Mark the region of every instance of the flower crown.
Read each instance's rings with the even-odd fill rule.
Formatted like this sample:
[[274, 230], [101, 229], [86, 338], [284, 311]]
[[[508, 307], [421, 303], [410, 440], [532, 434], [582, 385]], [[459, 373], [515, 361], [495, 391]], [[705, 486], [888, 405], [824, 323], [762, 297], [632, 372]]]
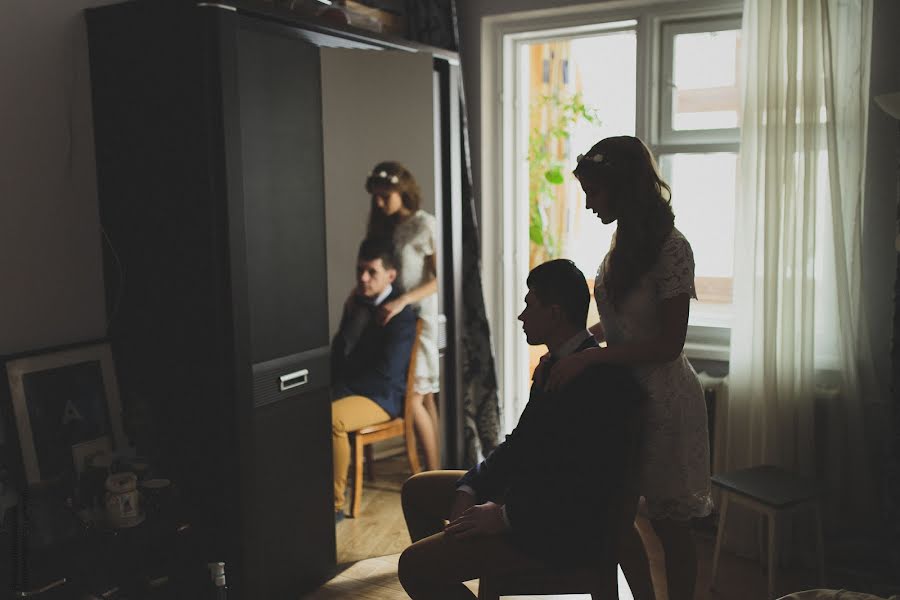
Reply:
[[583, 154], [579, 154], [576, 159], [579, 164], [584, 160], [587, 160], [599, 164], [604, 164], [609, 165], [609, 162], [605, 160], [605, 156], [599, 153], [592, 156], [587, 156]]
[[382, 170], [377, 172], [372, 172], [371, 177], [376, 177], [388, 180], [391, 184], [395, 184], [395, 185], [399, 183], [399, 177], [396, 175], [389, 175], [386, 171]]

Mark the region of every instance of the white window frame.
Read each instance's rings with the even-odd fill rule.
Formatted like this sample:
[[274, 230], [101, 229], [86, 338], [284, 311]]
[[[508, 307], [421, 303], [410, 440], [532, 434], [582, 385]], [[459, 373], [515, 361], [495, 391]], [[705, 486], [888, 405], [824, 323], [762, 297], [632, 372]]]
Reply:
[[[709, 142], [689, 145], [660, 143], [660, 70], [661, 42], [660, 35], [662, 24], [677, 20], [730, 17], [741, 13], [742, 3], [738, 0], [694, 0], [688, 8], [682, 0], [614, 0], [602, 3], [488, 16], [481, 23], [481, 199], [483, 276], [486, 311], [495, 344], [499, 393], [503, 406], [524, 406], [526, 390], [517, 389], [516, 375], [527, 368], [527, 352], [516, 352], [516, 336], [522, 335], [519, 324], [513, 317], [521, 307], [526, 273], [515, 273], [521, 255], [527, 256], [527, 215], [527, 207], [516, 210], [513, 201], [516, 196], [515, 161], [521, 153], [521, 141], [516, 139], [515, 107], [520, 93], [513, 68], [519, 44], [550, 37], [582, 35], [603, 30], [606, 24], [635, 20], [637, 36], [636, 113], [635, 134], [648, 143], [654, 153], [735, 151], [735, 143]], [[685, 349], [690, 357], [728, 360], [728, 330], [690, 327]], [[517, 415], [504, 411], [504, 429], [509, 432]]]
[[672, 125], [672, 94], [670, 90], [674, 88], [674, 39], [675, 35], [741, 29], [741, 16], [737, 15], [728, 17], [667, 20], [661, 22], [659, 35], [661, 44], [659, 93], [659, 127], [658, 144], [663, 145], [702, 144], [732, 144], [737, 149], [740, 133], [740, 128], [688, 130], [675, 130]]

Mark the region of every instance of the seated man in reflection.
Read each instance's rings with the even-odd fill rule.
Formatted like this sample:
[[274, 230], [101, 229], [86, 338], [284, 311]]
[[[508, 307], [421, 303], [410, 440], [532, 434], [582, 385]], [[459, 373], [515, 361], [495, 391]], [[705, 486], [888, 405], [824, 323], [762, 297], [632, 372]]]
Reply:
[[381, 304], [400, 295], [391, 285], [398, 274], [391, 241], [387, 239], [368, 238], [360, 245], [357, 258], [357, 285], [354, 293], [345, 305], [339, 329], [333, 341], [331, 352], [332, 378], [332, 424], [334, 475], [334, 504], [336, 521], [342, 519], [350, 455], [348, 431], [390, 420], [402, 412], [408, 366], [416, 330], [416, 315], [409, 305], [384, 325], [377, 324], [376, 311]]
[[539, 265], [528, 275], [524, 309], [519, 317], [529, 345], [547, 344], [551, 355], [537, 367], [529, 401], [514, 431], [484, 461], [469, 471], [435, 471], [418, 474], [405, 483], [402, 494], [403, 509], [413, 544], [402, 553], [399, 564], [399, 580], [412, 599], [475, 598], [462, 582], [483, 576], [498, 575], [548, 566], [595, 566], [603, 560], [614, 560], [620, 531], [610, 531], [610, 522], [621, 522], [629, 504], [626, 479], [634, 467], [627, 464], [635, 454], [642, 391], [628, 369], [613, 365], [590, 367], [553, 393], [543, 389], [547, 373], [556, 361], [570, 354], [598, 346], [585, 324], [590, 296], [583, 274], [571, 261], [560, 259]]

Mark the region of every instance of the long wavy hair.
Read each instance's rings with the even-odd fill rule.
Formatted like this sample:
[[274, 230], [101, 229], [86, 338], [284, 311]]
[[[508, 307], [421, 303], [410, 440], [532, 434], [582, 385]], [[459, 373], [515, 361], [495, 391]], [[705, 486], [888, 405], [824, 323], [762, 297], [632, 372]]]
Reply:
[[604, 284], [612, 304], [618, 308], [622, 300], [638, 283], [657, 261], [662, 246], [674, 227], [674, 216], [671, 206], [671, 188], [661, 177], [652, 153], [640, 139], [630, 136], [604, 138], [592, 147], [577, 165], [574, 174], [581, 181], [586, 181], [607, 191], [617, 218], [617, 228], [604, 277]]
[[420, 189], [412, 173], [401, 163], [394, 161], [384, 161], [375, 165], [365, 181], [365, 190], [372, 195], [367, 230], [368, 237], [392, 237], [395, 226], [404, 219], [399, 214], [387, 215], [376, 205], [375, 192], [398, 192], [401, 197], [403, 206], [413, 214], [421, 207], [421, 194]]

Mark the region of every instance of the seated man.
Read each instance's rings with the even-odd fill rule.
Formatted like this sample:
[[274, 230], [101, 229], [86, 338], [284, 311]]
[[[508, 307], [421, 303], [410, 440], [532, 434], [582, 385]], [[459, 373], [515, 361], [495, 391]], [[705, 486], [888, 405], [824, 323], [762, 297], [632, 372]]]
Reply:
[[359, 247], [357, 269], [357, 288], [345, 306], [339, 329], [333, 341], [331, 352], [332, 380], [332, 423], [334, 474], [334, 504], [336, 521], [343, 518], [347, 473], [350, 462], [350, 449], [347, 431], [390, 420], [402, 412], [408, 366], [416, 330], [416, 315], [408, 305], [384, 325], [379, 325], [377, 311], [381, 304], [400, 295], [391, 287], [397, 273], [391, 240], [365, 239]]
[[637, 423], [642, 392], [627, 368], [609, 365], [588, 368], [554, 393], [543, 390], [547, 371], [557, 359], [598, 345], [586, 327], [589, 293], [584, 276], [570, 260], [554, 260], [535, 267], [528, 276], [524, 309], [519, 317], [529, 345], [547, 344], [551, 356], [537, 367], [530, 399], [514, 431], [481, 464], [469, 471], [431, 471], [414, 476], [405, 483], [401, 500], [413, 544], [401, 554], [398, 577], [411, 599], [474, 598], [462, 582], [488, 575], [499, 575], [546, 566], [597, 566], [601, 560], [613, 560], [620, 531], [609, 531], [609, 523], [618, 520], [623, 511], [627, 473], [626, 456], [633, 456], [637, 441], [626, 423]]

